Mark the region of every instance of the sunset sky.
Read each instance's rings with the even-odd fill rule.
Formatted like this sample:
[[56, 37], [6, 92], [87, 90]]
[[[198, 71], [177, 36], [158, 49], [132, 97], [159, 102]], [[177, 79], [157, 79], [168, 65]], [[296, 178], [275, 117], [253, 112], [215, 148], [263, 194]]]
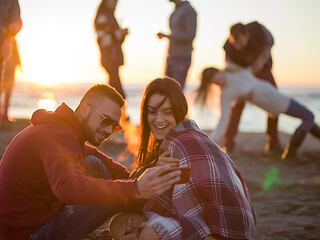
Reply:
[[[240, 21], [244, 23], [257, 20], [265, 25], [274, 34], [275, 42], [272, 52], [274, 60], [274, 74], [279, 85], [313, 85], [320, 86], [320, 0], [271, 0], [267, 1], [245, 0], [241, 1], [237, 0], [220, 1], [210, 0], [189, 0], [198, 13], [198, 27], [197, 36], [194, 44], [193, 61], [188, 77], [188, 83], [198, 84], [200, 71], [206, 66], [212, 65], [222, 68], [224, 64], [224, 54], [222, 46], [228, 35], [229, 28], [232, 24]], [[100, 66], [99, 53], [93, 25], [94, 19], [100, 0], [20, 0], [21, 14], [23, 22], [23, 28], [17, 37], [24, 71], [18, 75], [18, 80], [36, 82], [47, 84], [67, 82], [80, 82], [101, 83], [106, 81], [106, 75]], [[167, 45], [166, 39], [158, 40], [154, 34], [158, 31], [169, 32], [168, 19], [175, 5], [167, 0], [119, 0], [116, 15], [120, 24], [129, 28], [129, 34], [123, 46], [125, 57], [125, 64], [121, 69], [122, 83], [146, 83], [155, 78], [163, 75]]]

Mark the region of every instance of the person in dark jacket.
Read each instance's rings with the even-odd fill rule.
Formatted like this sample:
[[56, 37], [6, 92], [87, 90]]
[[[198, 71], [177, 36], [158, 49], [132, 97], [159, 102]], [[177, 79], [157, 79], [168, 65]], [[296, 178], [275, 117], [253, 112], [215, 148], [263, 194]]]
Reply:
[[9, 145], [2, 159], [0, 167], [0, 239], [81, 239], [103, 223], [116, 212], [119, 211], [118, 204], [131, 200], [152, 198], [165, 191], [180, 179], [178, 171], [158, 177], [170, 167], [168, 166], [156, 167], [145, 171], [137, 180], [127, 180], [130, 174], [127, 169], [95, 148], [111, 135], [122, 129], [119, 123], [121, 115], [121, 109], [125, 103], [124, 99], [109, 85], [100, 84], [94, 86], [87, 91], [74, 111], [64, 103], [53, 112], [40, 109], [34, 112], [31, 121], [32, 125], [28, 127], [18, 134]]
[[176, 0], [169, 0], [175, 4], [175, 8], [174, 12], [170, 16], [169, 22], [171, 33], [169, 34], [165, 34], [161, 32], [158, 33], [159, 38], [163, 37], [168, 38], [169, 42], [169, 46], [168, 50], [166, 67], [165, 72], [166, 76], [176, 79], [180, 84], [183, 89], [184, 87], [188, 71], [191, 64], [191, 55], [193, 48], [193, 41], [196, 35], [197, 23], [197, 13], [188, 1]]
[[[252, 22], [245, 25], [241, 23], [234, 24], [230, 29], [230, 35], [223, 48], [224, 48], [226, 55], [226, 61], [235, 63], [243, 67], [251, 67], [256, 77], [261, 80], [269, 82], [275, 87], [277, 87], [271, 70], [272, 68], [272, 59], [270, 51], [274, 43], [274, 38], [268, 29], [263, 25], [257, 22]], [[224, 146], [228, 152], [232, 152], [235, 146], [234, 139], [237, 133], [241, 114], [245, 105], [245, 101], [237, 100], [230, 111], [230, 121], [224, 135]], [[277, 129], [278, 117], [272, 117], [268, 116], [267, 131], [268, 141], [265, 147], [266, 153], [272, 153], [281, 154], [282, 150], [279, 144], [278, 131]]]
[[22, 72], [22, 67], [17, 42], [14, 38], [12, 39], [11, 40], [11, 53], [5, 64], [3, 79], [3, 87], [2, 91], [4, 94], [4, 100], [2, 104], [1, 119], [4, 123], [9, 121], [8, 114], [9, 107], [13, 89], [14, 87], [16, 71], [16, 70], [18, 66]]
[[117, 5], [117, 0], [102, 0], [97, 12], [95, 20], [95, 27], [97, 35], [97, 41], [100, 49], [101, 57], [101, 64], [109, 75], [109, 84], [115, 88], [119, 92], [124, 99], [125, 97], [125, 93], [123, 89], [119, 75], [119, 70], [120, 66], [124, 64], [124, 59], [122, 50], [121, 46], [125, 39], [128, 33], [128, 29], [121, 29], [114, 15], [115, 10]]
[[[1, 96], [3, 81], [3, 72], [5, 61], [10, 55], [10, 47], [11, 39], [15, 37], [15, 36], [20, 30], [22, 26], [22, 22], [20, 16], [20, 8], [18, 0], [0, 0], [0, 100]], [[0, 109], [0, 116], [1, 114], [1, 107]], [[0, 122], [1, 124], [1, 119]]]

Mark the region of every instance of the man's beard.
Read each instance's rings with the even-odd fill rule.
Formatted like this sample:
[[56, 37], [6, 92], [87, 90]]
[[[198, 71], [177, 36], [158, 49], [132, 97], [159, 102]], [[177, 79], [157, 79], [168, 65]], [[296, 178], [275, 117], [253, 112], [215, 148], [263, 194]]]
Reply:
[[88, 117], [84, 119], [80, 125], [85, 139], [87, 141], [92, 145], [95, 146], [100, 146], [102, 142], [103, 141], [96, 141], [95, 138], [96, 131], [91, 129], [89, 125]]

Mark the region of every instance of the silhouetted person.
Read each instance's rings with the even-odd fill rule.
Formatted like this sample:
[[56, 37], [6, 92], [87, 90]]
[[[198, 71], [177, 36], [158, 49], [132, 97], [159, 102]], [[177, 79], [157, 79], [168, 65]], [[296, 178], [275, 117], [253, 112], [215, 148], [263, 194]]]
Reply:
[[[270, 32], [261, 24], [257, 22], [253, 22], [246, 25], [239, 23], [233, 25], [230, 29], [230, 35], [224, 46], [227, 62], [233, 62], [243, 67], [252, 67], [253, 72], [258, 79], [266, 81], [277, 87], [271, 70], [272, 66], [272, 60], [270, 50], [274, 43], [274, 39]], [[245, 102], [241, 100], [237, 100], [233, 106], [230, 115], [231, 113], [229, 124], [224, 135], [224, 145], [229, 153], [234, 149], [235, 145], [234, 139], [237, 133], [241, 114], [245, 105]], [[268, 138], [268, 142], [266, 145], [265, 149], [267, 153], [281, 153], [281, 148], [279, 143], [277, 127], [278, 117], [272, 117], [268, 116], [267, 132]]]
[[15, 39], [11, 39], [11, 53], [9, 59], [6, 61], [4, 70], [3, 81], [3, 89], [2, 89], [5, 96], [4, 97], [4, 101], [2, 104], [3, 111], [2, 109], [1, 113], [1, 117], [2, 121], [8, 121], [8, 111], [10, 103], [10, 101], [13, 89], [15, 80], [15, 75], [17, 66], [19, 66], [21, 70], [22, 69], [17, 43]]
[[[20, 8], [19, 4], [17, 0], [0, 0], [0, 100], [1, 98], [1, 91], [3, 83], [3, 68], [5, 60], [9, 57], [10, 49], [9, 47], [10, 43], [9, 39], [13, 38], [20, 30], [22, 26], [20, 15]], [[1, 108], [0, 113], [1, 115]]]
[[118, 23], [114, 15], [115, 10], [117, 5], [117, 0], [102, 0], [97, 12], [95, 20], [95, 27], [97, 34], [97, 41], [100, 49], [101, 55], [101, 63], [107, 72], [109, 76], [109, 84], [115, 88], [119, 92], [124, 99], [125, 95], [119, 75], [119, 67], [124, 64], [123, 52], [122, 51], [121, 46], [129, 30], [120, 28]]
[[193, 48], [193, 41], [196, 35], [197, 21], [197, 13], [193, 8], [188, 1], [176, 0], [168, 0], [175, 4], [175, 10], [171, 15], [169, 20], [169, 24], [171, 32], [169, 35], [159, 32], [158, 35], [160, 38], [165, 37], [169, 39], [169, 44], [165, 74], [170, 77], [176, 79], [180, 84], [183, 89], [184, 87], [188, 71], [191, 64], [191, 56]]

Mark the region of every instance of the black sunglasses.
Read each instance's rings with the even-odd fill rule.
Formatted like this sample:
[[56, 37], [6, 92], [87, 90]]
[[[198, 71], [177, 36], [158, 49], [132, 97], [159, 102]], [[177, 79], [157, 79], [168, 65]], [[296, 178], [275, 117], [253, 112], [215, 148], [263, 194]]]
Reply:
[[102, 119], [100, 123], [100, 125], [102, 128], [109, 127], [111, 124], [113, 127], [113, 133], [117, 133], [121, 131], [122, 130], [122, 126], [115, 120], [108, 116], [106, 116], [98, 111], [96, 108], [89, 104], [88, 105], [102, 117]]

